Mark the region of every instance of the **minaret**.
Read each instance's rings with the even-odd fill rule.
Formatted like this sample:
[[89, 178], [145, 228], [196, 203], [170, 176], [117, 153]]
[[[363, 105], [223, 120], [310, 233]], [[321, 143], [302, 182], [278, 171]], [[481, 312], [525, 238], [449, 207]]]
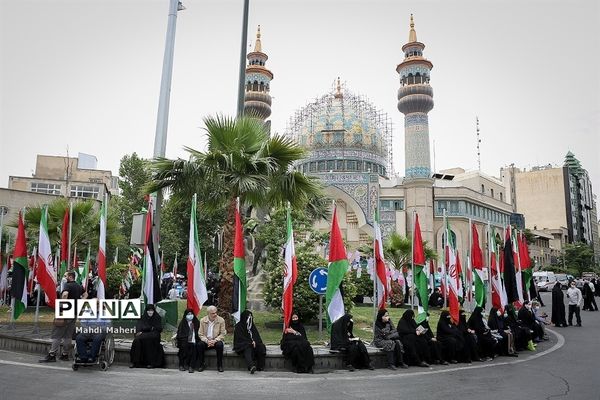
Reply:
[[257, 32], [254, 51], [247, 54], [248, 64], [246, 71], [246, 86], [244, 108], [244, 113], [265, 120], [271, 115], [271, 108], [270, 83], [273, 78], [273, 74], [265, 66], [268, 56], [262, 52], [260, 26], [259, 24]]
[[400, 76], [400, 88], [398, 92], [398, 110], [405, 115], [405, 179], [431, 179], [428, 117], [427, 113], [433, 108], [433, 91], [429, 84], [430, 74], [433, 64], [423, 57], [424, 44], [417, 41], [412, 13], [411, 16], [409, 38], [408, 42], [402, 47], [405, 57], [396, 69]]
[[398, 91], [398, 110], [405, 115], [405, 176], [403, 184], [405, 191], [406, 229], [408, 234], [412, 235], [413, 227], [413, 212], [418, 213], [423, 237], [434, 247], [434, 238], [433, 181], [431, 173], [428, 117], [427, 113], [433, 108], [433, 91], [429, 84], [430, 74], [433, 64], [422, 56], [425, 45], [417, 40], [413, 17], [411, 13], [409, 37], [408, 42], [402, 48], [405, 58], [395, 69], [400, 76], [400, 87]]

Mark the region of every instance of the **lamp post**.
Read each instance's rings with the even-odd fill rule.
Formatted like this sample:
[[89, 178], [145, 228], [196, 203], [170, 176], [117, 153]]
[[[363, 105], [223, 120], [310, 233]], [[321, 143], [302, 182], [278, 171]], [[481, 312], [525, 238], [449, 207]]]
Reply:
[[241, 40], [240, 59], [239, 74], [238, 91], [237, 114], [238, 118], [242, 116], [244, 112], [245, 82], [245, 74], [246, 58], [247, 54], [246, 52], [247, 40], [249, 4], [249, 0], [244, 0], [242, 32]]
[[[154, 158], [165, 157], [170, 97], [175, 39], [177, 12], [186, 9], [179, 0], [169, 0], [168, 22], [164, 55], [158, 111], [153, 154]], [[160, 214], [162, 198], [162, 192], [158, 191], [156, 200], [154, 221], [157, 235], [160, 229]]]

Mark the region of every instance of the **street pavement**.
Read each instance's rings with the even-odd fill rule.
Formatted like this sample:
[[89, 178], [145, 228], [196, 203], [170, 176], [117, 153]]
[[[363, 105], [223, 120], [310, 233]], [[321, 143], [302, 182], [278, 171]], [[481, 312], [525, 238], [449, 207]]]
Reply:
[[[121, 366], [113, 366], [106, 373], [92, 368], [72, 371], [69, 362], [59, 362], [48, 365], [37, 363], [39, 356], [0, 350], [0, 400], [37, 399], [242, 399], [406, 399], [416, 400], [443, 399], [499, 400], [518, 399], [534, 400], [553, 399], [600, 400], [600, 341], [598, 337], [600, 330], [600, 312], [582, 312], [583, 327], [552, 328], [548, 331], [552, 340], [539, 344], [537, 352], [522, 352], [519, 358], [500, 357], [493, 361], [444, 367], [437, 366], [428, 369], [414, 367], [397, 372], [380, 369], [373, 371], [340, 371], [310, 375], [298, 375], [290, 372], [272, 371], [258, 372], [254, 375], [239, 371], [226, 371], [220, 374], [212, 370], [191, 374], [172, 369], [160, 370], [131, 369]], [[544, 293], [545, 311], [551, 313], [550, 294]]]

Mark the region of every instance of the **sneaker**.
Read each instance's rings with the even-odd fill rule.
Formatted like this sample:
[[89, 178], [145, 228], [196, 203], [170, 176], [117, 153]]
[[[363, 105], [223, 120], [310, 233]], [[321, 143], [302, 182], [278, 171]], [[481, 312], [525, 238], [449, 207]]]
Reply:
[[51, 362], [56, 362], [56, 355], [52, 353], [50, 353], [44, 358], [39, 360], [40, 363]]
[[254, 374], [256, 371], [256, 366], [252, 366], [250, 369], [250, 374]]
[[68, 353], [62, 353], [59, 359], [62, 361], [67, 361], [69, 360], [69, 356]]

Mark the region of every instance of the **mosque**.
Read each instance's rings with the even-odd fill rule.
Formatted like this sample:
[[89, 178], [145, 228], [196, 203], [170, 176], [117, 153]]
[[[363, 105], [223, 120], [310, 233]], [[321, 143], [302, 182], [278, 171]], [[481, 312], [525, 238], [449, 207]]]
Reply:
[[[404, 116], [405, 164], [404, 176], [395, 176], [392, 167], [392, 129], [389, 117], [363, 97], [354, 93], [338, 80], [333, 90], [297, 111], [290, 119], [286, 133], [307, 149], [309, 155], [295, 166], [306, 174], [319, 177], [326, 186], [327, 195], [336, 200], [340, 229], [351, 249], [372, 241], [375, 210], [379, 205], [381, 225], [384, 237], [394, 231], [404, 236], [413, 234], [414, 214], [418, 212], [423, 238], [441, 254], [444, 228], [443, 215], [445, 211], [456, 238], [457, 247], [465, 260], [469, 237], [469, 218], [476, 223], [480, 237], [485, 237], [485, 225], [503, 227], [509, 223], [512, 210], [501, 180], [476, 171], [466, 172], [462, 167], [437, 172], [431, 170], [428, 113], [434, 109], [433, 92], [430, 82], [433, 65], [424, 55], [425, 44], [418, 41], [413, 19], [411, 14], [408, 42], [402, 46], [403, 59], [395, 68], [399, 81], [397, 108]], [[271, 113], [270, 84], [274, 74], [265, 67], [268, 56], [263, 52], [259, 26], [254, 51], [248, 54], [248, 65], [246, 71], [245, 111], [254, 113], [266, 121]], [[329, 223], [323, 220], [315, 226], [322, 231], [329, 231]]]

